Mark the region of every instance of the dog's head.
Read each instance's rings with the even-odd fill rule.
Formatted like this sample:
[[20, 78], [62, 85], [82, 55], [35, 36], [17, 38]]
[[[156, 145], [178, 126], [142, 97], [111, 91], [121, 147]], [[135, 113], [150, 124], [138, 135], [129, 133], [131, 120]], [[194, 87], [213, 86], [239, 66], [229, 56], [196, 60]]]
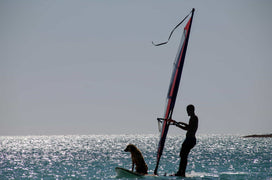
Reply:
[[126, 149], [123, 151], [128, 152], [132, 152], [136, 150], [137, 149], [135, 145], [131, 144], [127, 145]]

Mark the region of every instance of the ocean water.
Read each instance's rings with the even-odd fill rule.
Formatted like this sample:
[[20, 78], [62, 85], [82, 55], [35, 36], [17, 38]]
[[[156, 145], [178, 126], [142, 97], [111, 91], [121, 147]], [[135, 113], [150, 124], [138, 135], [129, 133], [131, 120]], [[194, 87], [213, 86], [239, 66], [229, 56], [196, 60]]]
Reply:
[[[149, 169], [149, 173], [153, 173], [155, 166], [157, 145], [159, 140], [158, 135], [82, 135], [78, 136], [34, 136], [0, 137], [0, 180], [11, 179], [118, 179], [116, 176], [115, 167], [121, 167], [131, 169], [131, 159], [130, 154], [123, 151], [128, 143], [133, 143], [141, 150]], [[192, 150], [189, 156], [187, 170], [188, 179], [258, 179], [263, 180], [267, 179], [272, 180], [272, 138], [241, 138], [240, 136], [222, 135], [198, 135], [197, 140], [197, 144]], [[168, 136], [158, 172], [161, 177], [152, 179], [179, 179], [175, 177], [163, 177], [164, 173], [171, 174], [177, 171], [179, 163], [179, 151], [184, 138], [184, 134], [179, 136]]]

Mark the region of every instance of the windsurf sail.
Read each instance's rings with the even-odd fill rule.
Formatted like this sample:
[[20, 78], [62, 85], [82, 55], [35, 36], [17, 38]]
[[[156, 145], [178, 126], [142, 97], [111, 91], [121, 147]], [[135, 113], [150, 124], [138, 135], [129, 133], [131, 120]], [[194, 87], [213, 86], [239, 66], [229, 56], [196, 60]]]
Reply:
[[181, 76], [185, 58], [191, 27], [194, 13], [194, 9], [192, 9], [192, 11], [174, 28], [171, 33], [167, 41], [163, 43], [157, 44], [158, 45], [157, 46], [165, 44], [168, 42], [174, 30], [191, 14], [191, 16], [186, 25], [184, 28], [183, 34], [181, 40], [176, 58], [175, 58], [173, 70], [170, 82], [170, 84], [167, 96], [166, 105], [164, 116], [164, 118], [158, 118], [158, 123], [162, 123], [161, 129], [160, 140], [158, 145], [156, 166], [154, 172], [155, 175], [157, 175], [159, 164], [162, 154], [164, 148], [165, 142], [170, 124], [172, 123], [172, 116], [178, 92]]

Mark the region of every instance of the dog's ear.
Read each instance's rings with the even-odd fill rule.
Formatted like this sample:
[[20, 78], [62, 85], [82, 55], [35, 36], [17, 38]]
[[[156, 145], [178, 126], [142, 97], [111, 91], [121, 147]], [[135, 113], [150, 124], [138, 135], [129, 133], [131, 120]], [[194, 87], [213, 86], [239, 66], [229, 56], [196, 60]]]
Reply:
[[131, 152], [135, 152], [137, 149], [137, 147], [135, 145], [131, 144], [129, 144], [129, 148]]

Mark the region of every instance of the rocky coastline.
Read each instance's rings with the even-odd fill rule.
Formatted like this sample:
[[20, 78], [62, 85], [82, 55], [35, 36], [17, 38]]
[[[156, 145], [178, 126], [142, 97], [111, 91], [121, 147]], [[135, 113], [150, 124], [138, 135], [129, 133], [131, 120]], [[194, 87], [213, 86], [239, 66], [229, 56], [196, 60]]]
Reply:
[[272, 134], [255, 134], [251, 135], [243, 136], [243, 138], [271, 138], [272, 136]]

